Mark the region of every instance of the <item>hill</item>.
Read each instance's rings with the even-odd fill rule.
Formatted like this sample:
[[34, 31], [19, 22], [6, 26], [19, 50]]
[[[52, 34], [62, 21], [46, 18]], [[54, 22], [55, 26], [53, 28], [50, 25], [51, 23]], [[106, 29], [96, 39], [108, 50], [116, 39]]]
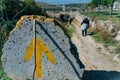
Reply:
[[47, 7], [52, 6], [50, 4], [42, 2], [36, 2], [36, 5], [39, 7]]

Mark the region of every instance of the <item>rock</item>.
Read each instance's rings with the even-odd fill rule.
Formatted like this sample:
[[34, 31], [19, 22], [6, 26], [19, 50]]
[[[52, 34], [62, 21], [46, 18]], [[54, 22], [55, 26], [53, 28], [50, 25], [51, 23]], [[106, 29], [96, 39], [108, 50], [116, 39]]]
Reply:
[[108, 32], [112, 33], [110, 34], [117, 32], [118, 32], [119, 29], [118, 29], [116, 24], [110, 23], [112, 24], [109, 24]]
[[116, 34], [115, 40], [120, 41], [120, 31], [118, 31], [117, 36]]
[[115, 37], [117, 34], [119, 30], [116, 24], [113, 23], [109, 21], [98, 20], [94, 19], [96, 20], [91, 20], [90, 23], [92, 28], [100, 28], [101, 30], [105, 30], [107, 32], [113, 37]]
[[[64, 33], [62, 29], [58, 26], [55, 26], [53, 21], [52, 19], [46, 20], [46, 18], [38, 16], [24, 16], [18, 21], [17, 25], [13, 31], [11, 32], [7, 41], [4, 45], [2, 52], [3, 52], [2, 57], [2, 62], [4, 70], [7, 74], [12, 80], [31, 80], [33, 76], [33, 74], [35, 63], [35, 56], [33, 52], [33, 41], [32, 41], [34, 34], [33, 27], [34, 23], [33, 25], [34, 18], [36, 21], [36, 43], [41, 42], [42, 43], [36, 44], [37, 51], [36, 49], [36, 60], [38, 60], [36, 63], [37, 64], [36, 69], [39, 73], [36, 72], [35, 79], [36, 80], [81, 80], [84, 70], [81, 66], [78, 54], [74, 53], [72, 46], [69, 39], [68, 38]], [[37, 53], [40, 51], [42, 51], [42, 53]], [[29, 59], [29, 55], [32, 54], [30, 58]], [[27, 54], [27, 50], [30, 53]], [[26, 56], [25, 58], [25, 55], [28, 55]]]
[[119, 54], [115, 54], [117, 55], [114, 55], [113, 60], [117, 62], [119, 62], [120, 61], [119, 57], [120, 55]]

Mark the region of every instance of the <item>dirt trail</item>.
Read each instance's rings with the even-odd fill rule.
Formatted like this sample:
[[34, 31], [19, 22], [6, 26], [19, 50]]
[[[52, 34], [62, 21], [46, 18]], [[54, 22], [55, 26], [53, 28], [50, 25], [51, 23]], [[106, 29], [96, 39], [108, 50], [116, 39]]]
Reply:
[[76, 25], [76, 32], [77, 30], [76, 34], [73, 35], [72, 40], [72, 41], [76, 46], [78, 50], [80, 59], [81, 61], [85, 66], [85, 71], [86, 69], [84, 76], [84, 80], [120, 80], [120, 60], [115, 61], [113, 55], [114, 57], [114, 54], [110, 54], [110, 52], [106, 50], [105, 49], [102, 44], [98, 43], [95, 42], [91, 36], [82, 37], [80, 28]]

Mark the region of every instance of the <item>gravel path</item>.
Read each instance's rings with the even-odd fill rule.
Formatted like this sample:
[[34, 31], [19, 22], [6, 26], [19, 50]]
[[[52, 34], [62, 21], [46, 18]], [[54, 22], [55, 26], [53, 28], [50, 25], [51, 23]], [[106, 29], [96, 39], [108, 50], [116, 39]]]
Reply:
[[115, 59], [114, 61], [115, 54], [110, 54], [110, 53], [107, 49], [106, 51], [102, 44], [98, 43], [95, 42], [91, 36], [82, 37], [80, 28], [76, 25], [76, 32], [77, 30], [76, 35], [75, 33], [71, 39], [72, 41], [76, 46], [78, 50], [80, 59], [85, 66], [85, 71], [83, 80], [120, 80], [120, 61], [119, 59]]

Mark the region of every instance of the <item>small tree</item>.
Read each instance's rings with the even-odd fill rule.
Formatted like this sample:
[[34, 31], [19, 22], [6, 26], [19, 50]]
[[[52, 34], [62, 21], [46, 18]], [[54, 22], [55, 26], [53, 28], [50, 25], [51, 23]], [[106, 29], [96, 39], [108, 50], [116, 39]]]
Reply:
[[110, 13], [109, 13], [111, 18], [112, 15], [113, 5], [115, 1], [116, 0], [92, 0], [91, 3], [90, 3], [92, 8], [98, 7], [98, 15], [100, 11], [100, 5], [107, 6], [111, 7], [110, 8]]
[[90, 5], [90, 3], [86, 3], [84, 4], [85, 8], [84, 7], [83, 11], [87, 9], [88, 9], [88, 8]]
[[100, 6], [102, 3], [102, 1], [100, 0], [92, 0], [91, 4], [90, 4], [92, 8], [98, 7], [98, 16], [100, 11]]

